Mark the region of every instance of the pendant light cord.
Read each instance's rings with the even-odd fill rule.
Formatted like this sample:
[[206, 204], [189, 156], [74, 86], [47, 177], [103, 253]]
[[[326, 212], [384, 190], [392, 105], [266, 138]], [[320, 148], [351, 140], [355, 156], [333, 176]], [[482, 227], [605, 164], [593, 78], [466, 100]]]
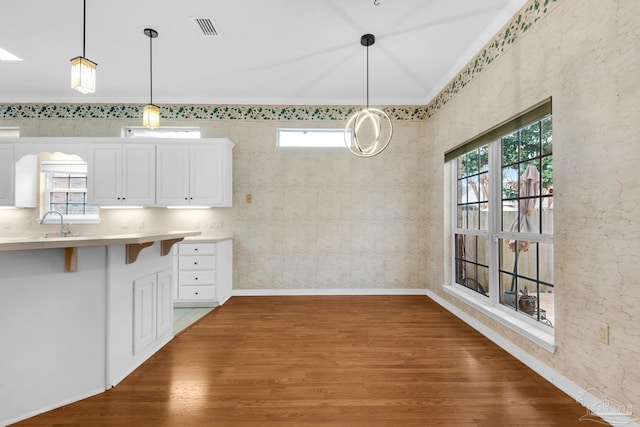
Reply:
[[152, 58], [152, 41], [153, 37], [149, 36], [150, 44], [150, 104], [153, 104], [153, 77], [152, 68], [153, 70], [152, 63], [153, 59]]
[[366, 48], [366, 62], [367, 60], [366, 67], [366, 106], [368, 110], [369, 108], [369, 45], [367, 45]]
[[85, 52], [86, 26], [86, 0], [84, 0], [83, 3], [83, 52], [82, 57], [85, 58], [86, 58]]

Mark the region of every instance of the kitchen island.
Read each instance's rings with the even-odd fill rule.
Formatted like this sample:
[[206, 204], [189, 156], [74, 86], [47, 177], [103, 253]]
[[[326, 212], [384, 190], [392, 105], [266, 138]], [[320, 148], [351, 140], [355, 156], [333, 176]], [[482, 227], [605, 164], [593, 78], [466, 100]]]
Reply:
[[5, 425], [102, 392], [114, 386], [172, 339], [173, 316], [171, 290], [173, 267], [170, 254], [171, 245], [200, 232], [166, 232], [56, 238], [29, 236], [0, 237], [0, 403], [0, 425]]

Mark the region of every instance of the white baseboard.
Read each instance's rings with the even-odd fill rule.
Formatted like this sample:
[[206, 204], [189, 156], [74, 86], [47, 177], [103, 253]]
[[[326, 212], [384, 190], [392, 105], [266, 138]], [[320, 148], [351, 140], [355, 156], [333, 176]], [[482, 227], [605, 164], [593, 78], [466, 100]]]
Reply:
[[364, 289], [356, 288], [329, 288], [325, 289], [263, 289], [241, 290], [233, 290], [232, 295], [235, 296], [305, 296], [360, 295], [426, 295], [426, 289], [404, 288], [368, 288]]
[[426, 290], [427, 296], [472, 327], [534, 371], [585, 407], [585, 414], [580, 420], [588, 420], [591, 414], [599, 416], [613, 426], [640, 427], [640, 425], [629, 410], [609, 397], [603, 395], [595, 388], [584, 389], [541, 361], [535, 358], [525, 351], [490, 328], [481, 323], [465, 312], [430, 290]]
[[4, 420], [0, 420], [0, 426], [4, 427], [36, 416], [43, 413], [62, 407], [67, 405], [105, 392], [105, 388], [99, 388], [94, 390], [86, 392], [65, 400], [59, 402], [51, 405], [49, 405], [11, 419]]
[[169, 330], [162, 336], [158, 338], [152, 343], [140, 350], [140, 352], [134, 355], [129, 362], [130, 364], [125, 371], [120, 372], [118, 375], [112, 374], [112, 377], [106, 387], [106, 391], [116, 386], [160, 350], [174, 338], [172, 330]]
[[204, 301], [206, 302], [198, 301], [189, 302], [181, 301], [173, 301], [173, 308], [214, 308], [218, 306], [218, 302], [214, 301]]

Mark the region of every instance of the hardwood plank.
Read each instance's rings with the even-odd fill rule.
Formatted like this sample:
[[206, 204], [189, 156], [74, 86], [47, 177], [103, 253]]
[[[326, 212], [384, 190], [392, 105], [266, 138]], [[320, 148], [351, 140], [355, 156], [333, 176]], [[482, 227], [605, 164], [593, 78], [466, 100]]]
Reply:
[[32, 418], [16, 425], [23, 426], [57, 425], [218, 426], [268, 427], [273, 426], [535, 426], [586, 426], [579, 419], [587, 410], [471, 328], [426, 297], [416, 296], [331, 296], [327, 297], [234, 297], [179, 336], [116, 387], [105, 393]]

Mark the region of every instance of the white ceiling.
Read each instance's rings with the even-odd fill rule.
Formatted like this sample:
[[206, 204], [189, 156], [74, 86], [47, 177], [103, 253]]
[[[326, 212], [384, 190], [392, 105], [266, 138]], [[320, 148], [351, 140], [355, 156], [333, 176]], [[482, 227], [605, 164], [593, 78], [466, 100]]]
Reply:
[[[377, 41], [369, 50], [370, 82], [370, 104], [375, 105], [422, 105], [428, 103], [524, 4], [524, 0], [87, 0], [86, 58], [98, 63], [96, 93], [84, 95], [70, 89], [70, 58], [82, 55], [82, 0], [0, 0], [0, 47], [22, 58], [22, 62], [0, 62], [0, 103], [149, 103], [149, 39], [142, 33], [145, 27], [158, 30], [159, 37], [153, 40], [153, 103], [359, 105], [366, 102], [366, 48], [360, 45], [361, 34], [373, 33]], [[205, 38], [193, 21], [192, 17], [210, 17], [221, 35]]]

